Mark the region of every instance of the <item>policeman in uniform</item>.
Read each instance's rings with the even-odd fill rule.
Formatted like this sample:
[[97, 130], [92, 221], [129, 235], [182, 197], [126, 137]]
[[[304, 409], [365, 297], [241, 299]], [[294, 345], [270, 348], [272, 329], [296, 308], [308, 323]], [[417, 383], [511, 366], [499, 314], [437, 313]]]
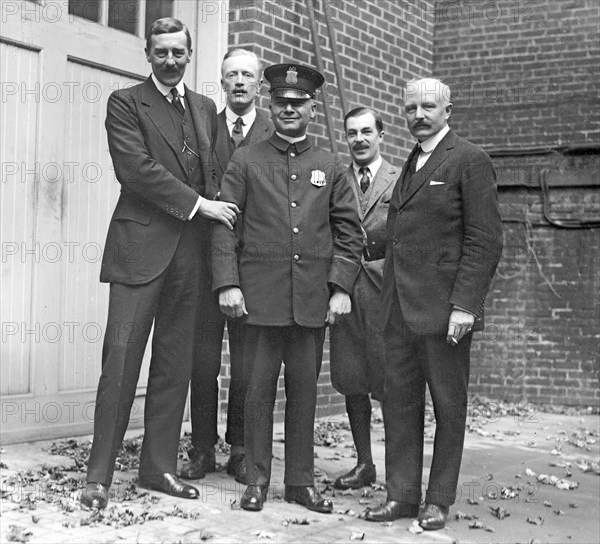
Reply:
[[285, 364], [286, 409], [285, 414], [285, 501], [298, 503], [313, 511], [327, 513], [332, 511], [332, 502], [322, 498], [314, 486], [313, 432], [318, 376], [321, 364], [325, 327], [351, 311], [350, 293], [360, 268], [362, 234], [354, 194], [345, 177], [345, 168], [335, 155], [314, 145], [306, 134], [308, 124], [316, 115], [315, 91], [324, 83], [323, 75], [310, 67], [294, 64], [277, 64], [266, 69], [264, 75], [271, 86], [271, 116], [276, 132], [268, 140], [236, 150], [222, 179], [221, 201], [238, 204], [242, 214], [240, 232], [213, 225], [213, 288], [218, 291], [221, 310], [229, 317], [244, 317], [247, 327], [244, 349], [244, 380], [248, 385], [245, 407], [245, 436], [247, 483], [240, 505], [245, 510], [258, 511], [262, 509], [271, 480], [273, 413], [281, 362]]

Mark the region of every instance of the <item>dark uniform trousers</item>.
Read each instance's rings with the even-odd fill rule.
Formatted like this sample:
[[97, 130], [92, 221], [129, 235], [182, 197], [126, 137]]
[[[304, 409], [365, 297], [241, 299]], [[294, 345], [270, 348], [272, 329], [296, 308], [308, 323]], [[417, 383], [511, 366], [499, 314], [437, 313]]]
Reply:
[[141, 285], [110, 284], [108, 324], [103, 345], [102, 370], [97, 393], [94, 429], [94, 440], [89, 461], [87, 481], [101, 483], [107, 486], [111, 484], [116, 456], [128, 425], [145, 349], [153, 323], [152, 351], [144, 412], [145, 433], [140, 458], [139, 475], [143, 476], [176, 472], [176, 463], [182, 420], [191, 370], [192, 354], [192, 339], [198, 295], [199, 273], [203, 257], [199, 240], [207, 237], [208, 221], [198, 216], [185, 224], [173, 258], [165, 271], [151, 282]]
[[469, 379], [469, 358], [472, 335], [467, 335], [454, 347], [445, 343], [446, 331], [416, 331], [405, 322], [396, 293], [395, 292], [384, 332], [385, 354], [385, 381], [382, 407], [385, 430], [387, 499], [416, 504], [420, 504], [423, 461], [425, 397], [427, 383], [433, 401], [436, 423], [434, 451], [425, 502], [449, 506], [455, 501], [463, 447], [467, 412], [467, 391]]
[[247, 325], [244, 347], [244, 380], [248, 384], [245, 405], [245, 442], [248, 485], [269, 485], [271, 476], [273, 429], [273, 412], [277, 390], [277, 384], [282, 361], [284, 365], [284, 377], [286, 398], [285, 417], [285, 466], [284, 485], [314, 486], [314, 422], [317, 391], [317, 381], [321, 366], [325, 328], [311, 328], [294, 325], [276, 327]]

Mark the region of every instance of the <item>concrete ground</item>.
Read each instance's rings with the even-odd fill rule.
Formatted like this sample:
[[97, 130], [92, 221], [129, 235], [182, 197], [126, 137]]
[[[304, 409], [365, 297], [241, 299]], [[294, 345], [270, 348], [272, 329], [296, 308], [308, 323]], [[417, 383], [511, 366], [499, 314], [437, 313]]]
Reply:
[[[372, 439], [374, 457], [378, 472], [378, 484], [362, 491], [340, 492], [331, 490], [332, 479], [355, 465], [353, 443], [343, 415], [316, 422], [320, 445], [315, 448], [316, 482], [334, 501], [333, 515], [316, 514], [283, 501], [283, 425], [275, 426], [273, 483], [263, 512], [245, 512], [238, 507], [243, 488], [225, 473], [226, 454], [216, 456], [222, 470], [196, 482], [200, 492], [199, 500], [176, 499], [163, 494], [138, 489], [130, 483], [136, 479], [136, 471], [116, 472], [112, 493], [117, 495], [102, 514], [83, 509], [77, 500], [82, 489], [72, 490], [84, 481], [84, 473], [63, 470], [73, 468], [73, 459], [48, 454], [52, 441], [3, 446], [1, 454], [1, 480], [0, 541], [40, 543], [182, 543], [294, 542], [319, 543], [358, 541], [378, 543], [489, 543], [600, 543], [599, 415], [561, 415], [503, 408], [496, 410], [475, 408], [470, 416], [460, 479], [459, 498], [451, 510], [447, 528], [437, 532], [411, 533], [412, 520], [401, 520], [388, 524], [370, 523], [360, 517], [365, 508], [385, 500], [384, 435], [380, 418], [374, 417]], [[431, 421], [427, 426], [425, 483], [431, 456], [434, 427]], [[130, 431], [128, 437], [139, 435], [140, 431]], [[90, 436], [78, 438], [81, 444]]]

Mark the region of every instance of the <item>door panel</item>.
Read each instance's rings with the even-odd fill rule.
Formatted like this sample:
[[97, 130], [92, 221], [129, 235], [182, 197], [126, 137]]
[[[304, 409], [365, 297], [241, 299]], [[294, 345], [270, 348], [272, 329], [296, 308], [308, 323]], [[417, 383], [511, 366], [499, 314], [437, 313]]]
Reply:
[[39, 100], [23, 100], [23, 90], [35, 90], [39, 64], [39, 51], [11, 43], [0, 43], [0, 64], [3, 91], [0, 103], [0, 118], [2, 122], [0, 133], [1, 178], [0, 189], [0, 221], [2, 237], [1, 308], [2, 336], [0, 344], [0, 395], [26, 394], [30, 392], [30, 366], [31, 344], [41, 337], [41, 329], [33, 324], [31, 317], [33, 267], [41, 252], [36, 249], [33, 235], [36, 204], [36, 178], [40, 170], [36, 166], [36, 138]]

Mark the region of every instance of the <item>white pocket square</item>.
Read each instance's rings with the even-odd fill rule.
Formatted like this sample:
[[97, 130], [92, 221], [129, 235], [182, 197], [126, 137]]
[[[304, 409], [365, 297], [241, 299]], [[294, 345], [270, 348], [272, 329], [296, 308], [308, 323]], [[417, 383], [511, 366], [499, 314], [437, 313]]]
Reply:
[[442, 181], [432, 181], [434, 180], [430, 181], [430, 185], [443, 185], [446, 183]]

